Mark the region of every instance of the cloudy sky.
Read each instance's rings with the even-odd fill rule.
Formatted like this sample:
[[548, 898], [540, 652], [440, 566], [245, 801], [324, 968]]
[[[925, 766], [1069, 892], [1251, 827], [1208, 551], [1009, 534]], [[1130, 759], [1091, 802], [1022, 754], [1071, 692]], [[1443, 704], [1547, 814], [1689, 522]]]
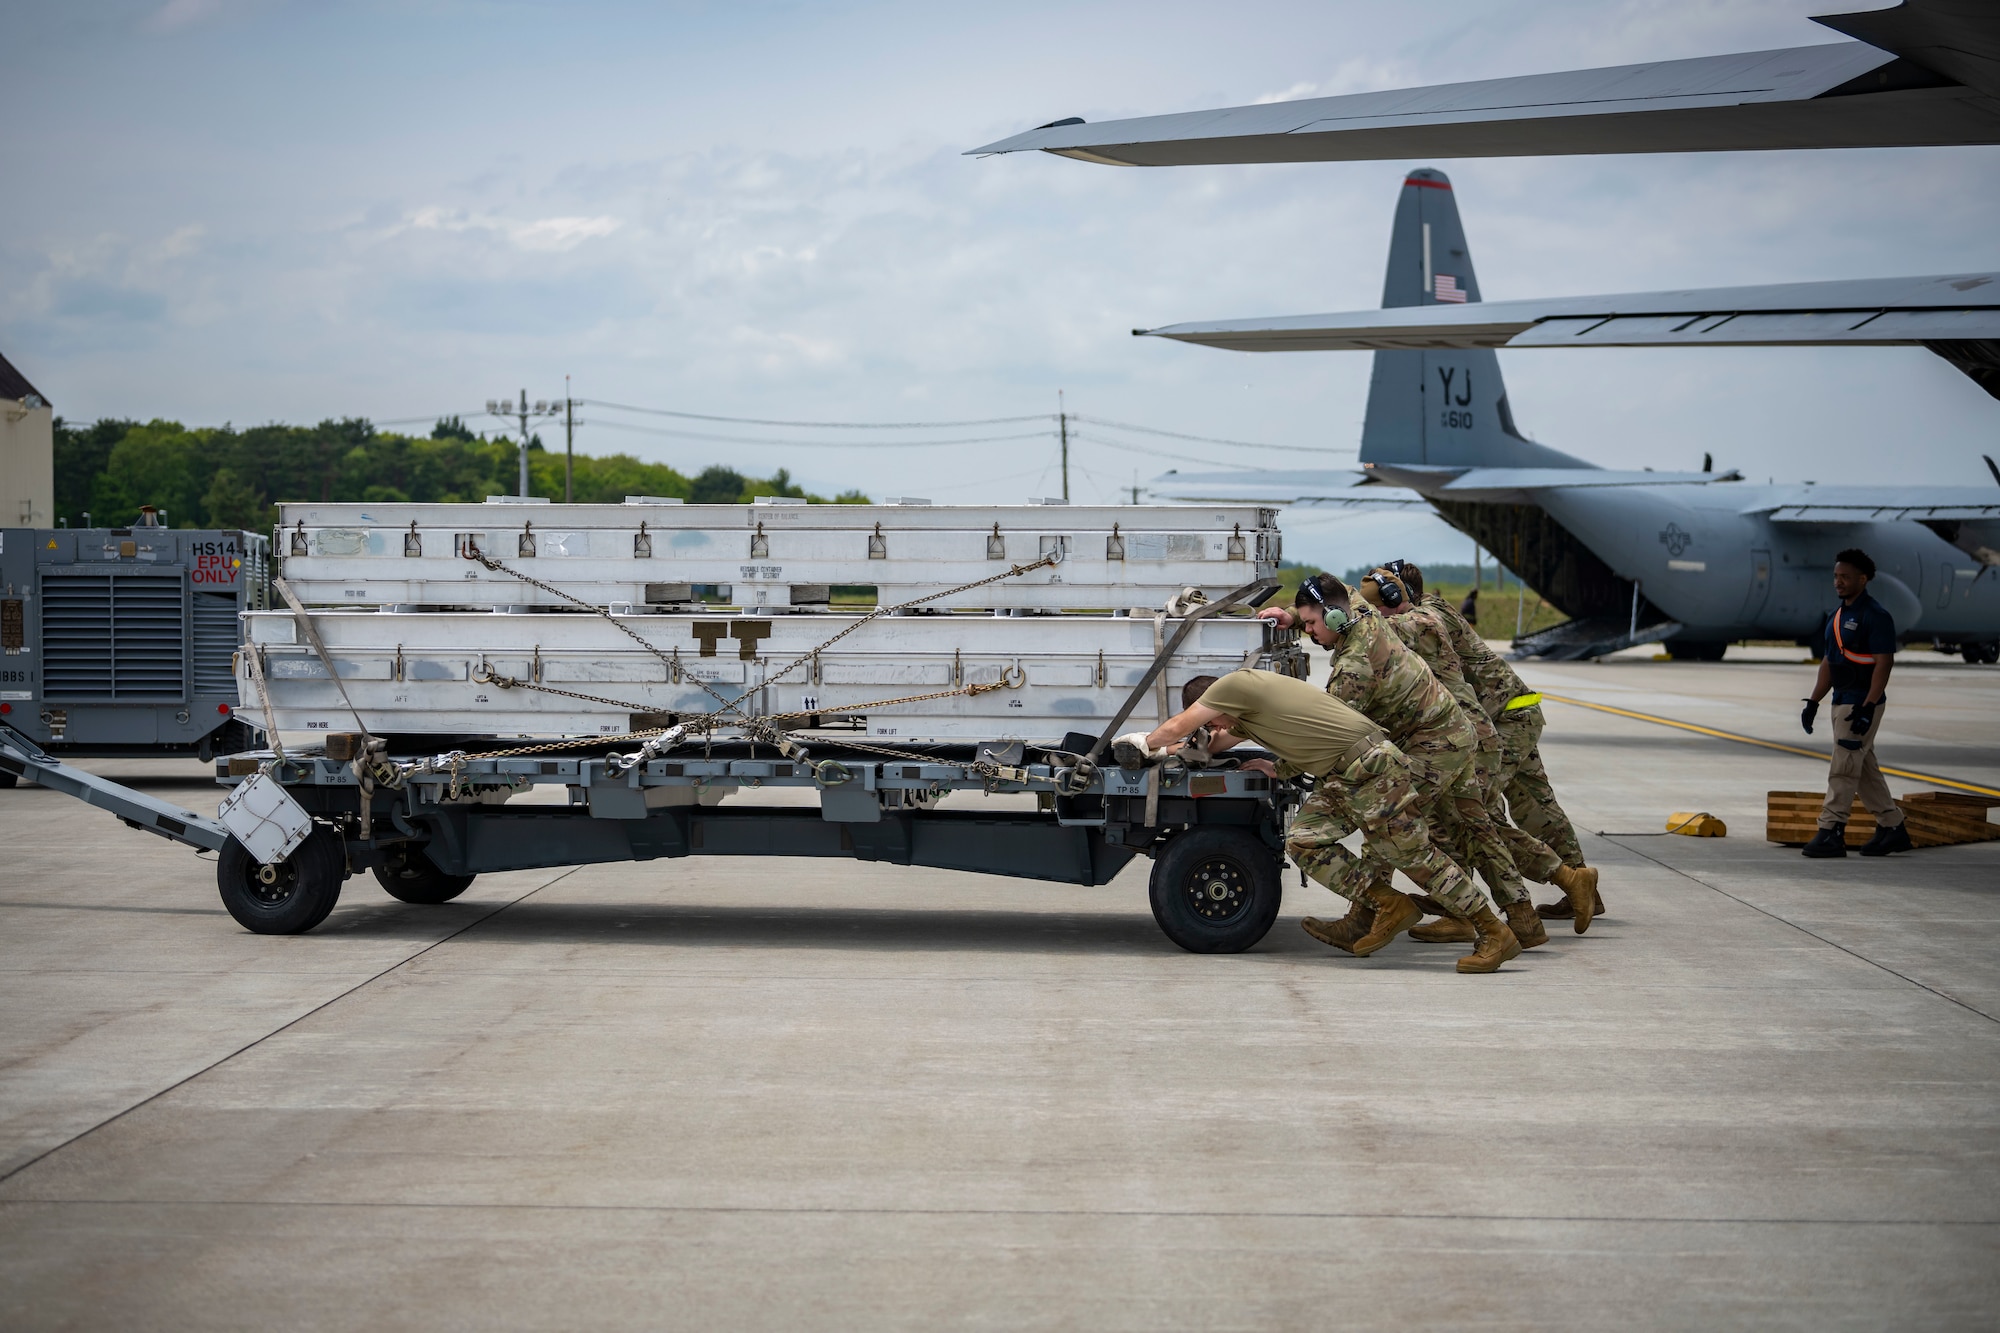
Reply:
[[[1999, 267], [2000, 154], [1991, 148], [1120, 170], [1031, 154], [976, 161], [962, 150], [1067, 114], [1093, 119], [1839, 39], [1804, 18], [1838, 0], [1493, 0], [1419, 3], [825, 4], [259, 0], [0, 3], [0, 113], [0, 347], [70, 419], [161, 416], [201, 424], [472, 413], [501, 392], [591, 400], [739, 417], [872, 421], [961, 420], [1073, 410], [1183, 432], [1325, 450], [1328, 466], [1350, 465], [1366, 393], [1366, 354], [1245, 355], [1131, 339], [1132, 326], [1374, 305], [1401, 171], [1432, 164], [1452, 174], [1487, 298]], [[1703, 451], [1756, 477], [1989, 484], [1977, 456], [2000, 445], [2000, 405], [1920, 349], [1502, 353], [1518, 421], [1540, 440], [1607, 465], [1696, 466]], [[578, 448], [762, 473], [782, 464], [812, 487], [973, 502], [1056, 494], [1055, 442], [1026, 425], [962, 430], [959, 448], [861, 448], [922, 435], [715, 426], [590, 407]], [[1296, 515], [1287, 551], [1344, 566], [1394, 543], [1412, 555], [1465, 558], [1469, 545], [1431, 520]], [[1085, 426], [1074, 445], [1073, 494], [1105, 501], [1183, 461], [1142, 451], [1150, 438]], [[1151, 440], [1235, 466], [1300, 466], [1302, 455]], [[647, 432], [663, 428], [808, 444], [739, 443]]]

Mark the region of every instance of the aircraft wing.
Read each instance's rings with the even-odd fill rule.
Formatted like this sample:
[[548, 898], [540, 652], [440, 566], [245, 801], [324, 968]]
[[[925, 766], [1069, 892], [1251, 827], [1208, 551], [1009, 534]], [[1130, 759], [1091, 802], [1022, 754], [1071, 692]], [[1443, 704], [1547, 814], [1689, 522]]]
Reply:
[[1072, 117], [971, 150], [975, 156], [1038, 149], [1091, 162], [1140, 166], [1498, 156], [1988, 144], [2000, 142], [2000, 9], [1984, 0], [1909, 0], [1895, 8], [1815, 19], [1860, 41], [1262, 104], [1088, 124]]
[[2000, 339], [2000, 271], [1919, 277], [1841, 280], [1723, 288], [1410, 306], [1353, 312], [1174, 324], [1134, 333], [1241, 351], [1342, 350], [1606, 346], [1877, 345], [1922, 344], [1942, 339]]
[[1416, 491], [1369, 482], [1351, 471], [1283, 470], [1239, 470], [1209, 473], [1184, 473], [1174, 470], [1154, 479], [1147, 488], [1151, 497], [1173, 502], [1208, 503], [1248, 503], [1326, 507], [1409, 507], [1427, 504]]
[[1877, 278], [1608, 295], [1422, 305], [1343, 313], [1174, 324], [1134, 333], [1239, 351], [1276, 351], [1534, 347], [1821, 345], [1922, 345], [1948, 360], [1996, 397], [2000, 397], [2000, 271], [1899, 278]]
[[1771, 522], [1810, 525], [1832, 525], [1853, 523], [1906, 521], [1925, 522], [2000, 520], [2000, 502], [1987, 504], [1945, 503], [1902, 504], [1896, 502], [1893, 487], [1881, 502], [1870, 504], [1818, 504], [1810, 503], [1778, 506], [1765, 514]]
[[1377, 480], [1358, 479], [1354, 472], [1260, 470], [1189, 474], [1173, 470], [1153, 480], [1148, 489], [1155, 497], [1181, 503], [1258, 503], [1327, 508], [1404, 507], [1425, 505], [1429, 498], [1494, 503], [1534, 503], [1538, 493], [1555, 489], [1724, 484], [1742, 479], [1739, 473], [1695, 473], [1609, 470], [1592, 468], [1432, 468], [1364, 465]]
[[[1836, 528], [1846, 525], [1887, 522], [1920, 523], [1985, 566], [2000, 566], [2000, 493], [1984, 491], [1991, 501], [1977, 500], [1978, 493], [1967, 487], [1843, 486], [1811, 488], [1811, 494], [1790, 496], [1783, 502], [1745, 511], [1762, 514], [1775, 524]], [[2000, 468], [1988, 457], [1987, 467], [2000, 482]]]

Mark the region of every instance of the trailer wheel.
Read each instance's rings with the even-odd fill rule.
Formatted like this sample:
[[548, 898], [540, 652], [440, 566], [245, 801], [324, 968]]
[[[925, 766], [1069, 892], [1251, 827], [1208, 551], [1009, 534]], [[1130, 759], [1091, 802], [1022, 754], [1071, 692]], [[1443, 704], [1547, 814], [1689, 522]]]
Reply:
[[439, 869], [420, 845], [401, 844], [387, 849], [373, 868], [373, 874], [391, 896], [405, 903], [428, 905], [442, 904], [456, 898], [474, 882], [475, 876], [449, 874]]
[[305, 841], [284, 862], [272, 867], [263, 866], [233, 837], [219, 853], [217, 874], [220, 896], [231, 916], [248, 931], [269, 935], [307, 933], [323, 921], [337, 903], [346, 872], [345, 853], [341, 837], [325, 825], [316, 825]]
[[1240, 953], [1264, 938], [1277, 917], [1283, 892], [1277, 858], [1258, 838], [1239, 828], [1208, 827], [1191, 829], [1175, 837], [1156, 861], [1150, 883], [1150, 903], [1157, 923], [1170, 940], [1192, 953]]

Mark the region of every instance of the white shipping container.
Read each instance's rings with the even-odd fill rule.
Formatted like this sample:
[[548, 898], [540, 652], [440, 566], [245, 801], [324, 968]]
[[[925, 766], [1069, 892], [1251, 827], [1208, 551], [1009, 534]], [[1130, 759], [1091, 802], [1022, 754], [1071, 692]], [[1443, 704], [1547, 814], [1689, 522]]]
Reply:
[[[365, 728], [372, 733], [481, 737], [613, 735], [660, 723], [634, 714], [708, 714], [740, 699], [745, 716], [792, 715], [787, 724], [860, 715], [871, 737], [911, 739], [1020, 739], [1052, 743], [1071, 731], [1098, 731], [1109, 721], [1155, 658], [1156, 634], [1170, 638], [1182, 622], [1145, 616], [940, 614], [888, 615], [868, 620], [829, 648], [819, 646], [864, 618], [851, 615], [641, 614], [341, 611], [314, 612], [312, 620]], [[356, 727], [335, 684], [287, 611], [246, 615], [249, 652], [258, 652], [279, 732], [288, 742]], [[1256, 666], [1304, 676], [1306, 663], [1294, 635], [1244, 614], [1217, 614], [1197, 623], [1165, 672], [1167, 713], [1179, 710], [1179, 685], [1197, 676]], [[243, 717], [254, 725], [269, 727], [247, 659], [237, 664]], [[1157, 721], [1159, 691], [1149, 690], [1134, 719]], [[947, 697], [897, 704], [883, 701], [936, 692]], [[969, 684], [1002, 686], [979, 694], [954, 693]]]
[[939, 608], [1107, 609], [1157, 605], [1187, 585], [1213, 593], [1276, 574], [1282, 551], [1274, 510], [1252, 506], [1037, 506], [809, 505], [297, 504], [282, 505], [276, 546], [286, 578], [302, 601], [315, 605], [460, 607], [565, 605], [564, 598], [466, 557], [473, 549], [513, 570], [596, 606], [686, 603], [697, 585], [727, 587], [734, 603], [756, 608], [824, 607], [833, 585], [875, 587], [881, 604], [894, 604], [982, 580], [1054, 553], [1061, 563], [939, 599]]

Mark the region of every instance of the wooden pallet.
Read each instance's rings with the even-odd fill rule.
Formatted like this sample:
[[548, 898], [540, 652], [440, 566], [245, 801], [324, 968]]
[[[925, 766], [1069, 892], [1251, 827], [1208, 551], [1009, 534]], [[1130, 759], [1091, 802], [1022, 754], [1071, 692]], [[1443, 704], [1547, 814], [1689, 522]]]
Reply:
[[[1904, 816], [1914, 847], [1949, 845], [2000, 839], [2000, 826], [1989, 821], [1985, 811], [2000, 804], [2000, 799], [1945, 791], [1924, 791], [1895, 799]], [[1803, 845], [1814, 836], [1825, 793], [1773, 791], [1767, 794], [1767, 840], [1789, 846]], [[1850, 812], [1844, 841], [1851, 847], [1863, 845], [1875, 834], [1875, 818], [1856, 800]]]

